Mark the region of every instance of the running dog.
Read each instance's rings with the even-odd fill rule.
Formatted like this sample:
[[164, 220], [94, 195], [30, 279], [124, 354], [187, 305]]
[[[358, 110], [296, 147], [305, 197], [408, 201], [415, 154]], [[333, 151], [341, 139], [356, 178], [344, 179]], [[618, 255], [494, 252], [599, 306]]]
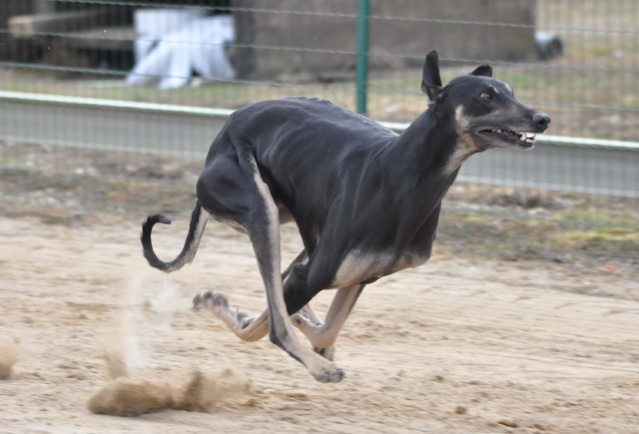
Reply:
[[[150, 236], [155, 223], [171, 223], [164, 215], [149, 216], [142, 228], [141, 240], [145, 257], [152, 267], [171, 273], [193, 260], [209, 216], [249, 235], [267, 295], [268, 309], [254, 318], [230, 308], [227, 299], [219, 293], [204, 292], [193, 298], [194, 309], [207, 308], [244, 341], [257, 341], [268, 333], [271, 341], [304, 365], [319, 382], [339, 382], [345, 373], [333, 363], [334, 341], [366, 285], [395, 272], [424, 264], [430, 257], [438, 223], [442, 199], [456, 177], [463, 162], [473, 154], [492, 148], [530, 149], [534, 146], [535, 134], [546, 130], [551, 118], [516, 101], [510, 85], [492, 78], [492, 67], [482, 64], [468, 75], [457, 77], [444, 86], [441, 81], [437, 51], [426, 55], [421, 86], [428, 99], [428, 107], [400, 136], [367, 118], [324, 100], [309, 98], [288, 98], [258, 102], [233, 113], [211, 146], [196, 187], [197, 199], [183, 249], [174, 261], [164, 262], [155, 255]], [[305, 248], [283, 274], [281, 272], [279, 224], [295, 221]], [[324, 322], [319, 320], [308, 304], [321, 290], [338, 288]], [[296, 326], [310, 341], [314, 349], [304, 346], [294, 331]]]

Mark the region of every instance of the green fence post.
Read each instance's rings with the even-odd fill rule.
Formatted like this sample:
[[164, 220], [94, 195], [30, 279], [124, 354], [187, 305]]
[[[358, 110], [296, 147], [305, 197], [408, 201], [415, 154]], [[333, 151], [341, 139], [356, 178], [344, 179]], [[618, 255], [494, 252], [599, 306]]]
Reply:
[[357, 81], [356, 86], [357, 108], [357, 112], [363, 114], [367, 114], [367, 95], [368, 73], [369, 37], [370, 0], [359, 0], [358, 24], [357, 33], [357, 60], [356, 65]]

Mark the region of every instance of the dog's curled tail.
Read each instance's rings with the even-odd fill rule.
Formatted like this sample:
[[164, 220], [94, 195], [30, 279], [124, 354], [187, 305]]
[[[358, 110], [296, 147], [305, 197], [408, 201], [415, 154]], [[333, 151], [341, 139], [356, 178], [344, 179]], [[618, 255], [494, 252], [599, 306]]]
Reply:
[[208, 219], [208, 213], [202, 212], [202, 208], [198, 201], [192, 213], [189, 229], [183, 248], [177, 258], [170, 262], [164, 262], [158, 258], [153, 249], [151, 238], [152, 227], [157, 223], [170, 224], [171, 220], [160, 214], [153, 215], [149, 216], [142, 226], [141, 241], [143, 249], [143, 255], [151, 266], [168, 273], [179, 269], [192, 261], [196, 253]]

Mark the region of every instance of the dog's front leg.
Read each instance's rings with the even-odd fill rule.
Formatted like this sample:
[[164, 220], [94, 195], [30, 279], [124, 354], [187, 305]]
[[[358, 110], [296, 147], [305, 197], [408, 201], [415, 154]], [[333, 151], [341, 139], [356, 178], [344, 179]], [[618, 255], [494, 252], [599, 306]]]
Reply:
[[[298, 312], [291, 317], [294, 325], [308, 337], [308, 333], [312, 333], [312, 330], [318, 330], [325, 324], [315, 313], [309, 303]], [[335, 346], [333, 345], [323, 348], [317, 346], [313, 344], [312, 339], [310, 339], [314, 351], [329, 360], [334, 361], [335, 353]]]
[[311, 341], [315, 351], [329, 360], [333, 360], [335, 348], [334, 345], [338, 335], [351, 312], [355, 304], [365, 285], [361, 284], [357, 284], [344, 288], [339, 288], [331, 304], [324, 323], [319, 322], [317, 318], [307, 317], [304, 311], [295, 314], [292, 319], [298, 328]]

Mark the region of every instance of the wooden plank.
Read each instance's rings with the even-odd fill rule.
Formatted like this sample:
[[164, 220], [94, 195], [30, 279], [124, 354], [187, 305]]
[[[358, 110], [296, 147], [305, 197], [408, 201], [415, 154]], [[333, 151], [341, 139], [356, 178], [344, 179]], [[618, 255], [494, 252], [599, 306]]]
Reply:
[[105, 10], [75, 11], [13, 16], [9, 20], [8, 25], [11, 35], [15, 38], [31, 38], [43, 33], [62, 32], [83, 30], [95, 26], [106, 24], [113, 13], [113, 10]]

